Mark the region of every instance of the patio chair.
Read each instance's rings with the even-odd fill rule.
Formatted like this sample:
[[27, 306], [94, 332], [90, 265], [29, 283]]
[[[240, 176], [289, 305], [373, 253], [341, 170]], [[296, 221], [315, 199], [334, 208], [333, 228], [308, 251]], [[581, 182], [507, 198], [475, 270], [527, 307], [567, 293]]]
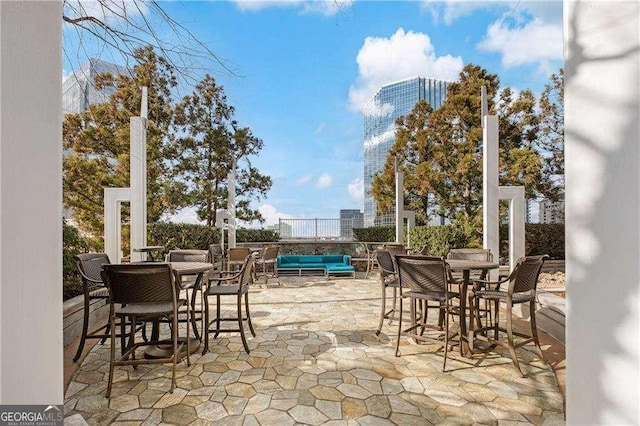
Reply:
[[367, 267], [365, 275], [365, 279], [368, 279], [373, 271], [378, 265], [376, 257], [376, 252], [374, 243], [364, 243], [365, 248], [367, 257]]
[[[103, 265], [111, 263], [106, 253], [82, 253], [74, 256], [75, 261], [82, 280], [84, 301], [83, 326], [80, 342], [76, 353], [72, 362], [77, 362], [81, 356], [87, 339], [101, 339], [102, 344], [110, 335], [110, 327], [108, 321], [104, 321], [93, 331], [89, 332], [90, 312], [90, 306], [92, 301], [97, 300], [101, 300], [108, 304], [108, 291], [103, 282], [101, 275]], [[118, 337], [125, 337], [118, 334]]]
[[396, 254], [397, 255], [405, 255], [407, 252], [406, 246], [404, 244], [398, 243], [386, 243], [382, 245], [382, 250], [388, 251], [391, 255], [392, 259], [395, 259]]
[[[137, 264], [117, 264], [105, 265], [102, 274], [103, 281], [109, 290], [110, 324], [110, 338], [111, 344], [108, 383], [105, 397], [110, 398], [115, 366], [131, 365], [136, 369], [138, 364], [172, 363], [172, 371], [170, 392], [172, 393], [176, 385], [176, 366], [178, 361], [182, 359], [181, 354], [183, 343], [179, 342], [178, 335], [178, 310], [181, 305], [189, 306], [186, 300], [178, 299], [179, 287], [175, 282], [170, 265], [166, 263], [141, 263]], [[133, 325], [139, 320], [148, 320], [166, 318], [171, 319], [171, 338], [167, 340], [151, 340], [147, 342], [135, 342], [135, 327], [130, 327], [129, 342], [124, 352], [120, 358], [116, 359], [115, 353], [116, 321], [120, 319], [121, 333], [125, 333], [125, 321], [128, 317]], [[144, 356], [138, 357], [136, 352], [139, 348], [162, 344], [169, 344], [173, 347], [166, 358], [148, 358]], [[186, 340], [187, 352], [186, 350], [187, 362], [190, 366], [189, 351], [189, 323], [187, 322]]]
[[[455, 249], [450, 249], [447, 255], [447, 259], [470, 260], [482, 261], [489, 262], [493, 262], [493, 256], [490, 249], [476, 248], [457, 248]], [[449, 280], [450, 284], [461, 285], [463, 281], [463, 272], [453, 272], [448, 268], [449, 276]], [[480, 283], [480, 280], [485, 280], [488, 270], [475, 270], [470, 271], [470, 279]], [[483, 316], [487, 319], [487, 324], [491, 321], [492, 313], [487, 302], [484, 307], [481, 312]], [[476, 325], [481, 328], [481, 322]]]
[[[392, 321], [396, 306], [397, 298], [397, 290], [399, 286], [398, 276], [397, 276], [395, 264], [389, 252], [384, 250], [376, 250], [375, 253], [377, 263], [379, 267], [381, 287], [382, 292], [381, 299], [381, 313], [378, 328], [376, 332], [376, 336], [380, 334], [383, 325], [384, 319], [390, 319], [390, 323]], [[388, 287], [393, 289], [393, 303], [392, 308], [388, 311], [386, 311], [386, 291]]]
[[246, 247], [235, 247], [227, 249], [227, 265], [226, 269], [230, 271], [234, 271], [240, 269], [244, 263], [247, 256], [251, 254], [250, 248]]
[[[401, 336], [409, 336], [417, 341], [433, 341], [441, 343], [440, 339], [424, 335], [426, 329], [436, 330], [439, 334], [444, 331], [444, 358], [442, 371], [445, 372], [449, 345], [449, 318], [451, 314], [460, 313], [451, 302], [460, 295], [449, 290], [447, 269], [444, 259], [437, 257], [397, 255], [396, 260], [398, 269], [400, 296], [398, 335], [396, 346], [396, 356], [400, 355], [399, 345]], [[432, 325], [427, 323], [427, 316], [429, 309], [437, 309], [444, 318], [444, 329], [439, 325]], [[411, 325], [403, 330], [402, 322], [403, 314], [403, 301], [406, 297], [410, 299]], [[416, 305], [417, 301], [422, 301], [422, 315], [416, 317]]]
[[[203, 355], [208, 351], [209, 345], [209, 335], [213, 332], [215, 339], [221, 333], [232, 333], [239, 332], [245, 350], [247, 354], [250, 352], [246, 339], [245, 332], [245, 321], [248, 325], [252, 336], [256, 335], [251, 321], [248, 296], [249, 292], [249, 287], [253, 280], [255, 263], [255, 255], [249, 255], [245, 259], [240, 271], [232, 275], [221, 271], [219, 277], [213, 277], [209, 279], [204, 290], [205, 312], [205, 333]], [[221, 310], [221, 297], [232, 297], [236, 298], [236, 315], [232, 317], [223, 317]], [[216, 297], [216, 317], [210, 321], [209, 314], [209, 297]], [[220, 324], [224, 321], [230, 321], [237, 322], [237, 328], [222, 328]], [[242, 303], [244, 297], [246, 316], [243, 312]], [[210, 327], [215, 324], [215, 328]]]
[[[201, 302], [203, 301], [202, 292], [202, 285], [208, 278], [207, 274], [205, 273], [198, 285], [195, 285], [196, 278], [192, 275], [183, 276], [180, 284], [182, 288], [189, 288], [191, 291], [191, 296], [190, 301], [191, 305], [190, 309], [192, 326], [194, 331], [194, 336], [199, 339], [200, 335], [196, 323], [198, 320], [203, 321], [202, 310], [196, 310], [196, 295], [199, 290], [201, 293]], [[168, 262], [195, 262], [208, 263], [209, 259], [209, 254], [208, 250], [185, 249], [180, 249], [176, 250], [170, 250], [167, 255]], [[199, 317], [196, 316], [198, 313]], [[183, 322], [183, 320], [178, 322]]]
[[214, 270], [225, 270], [225, 254], [223, 249], [220, 244], [209, 244], [209, 259], [214, 266]]
[[256, 270], [260, 272], [262, 277], [263, 276], [265, 287], [268, 283], [269, 278], [276, 278], [279, 286], [280, 285], [277, 267], [277, 263], [276, 263], [279, 251], [279, 246], [275, 245], [273, 246], [269, 246], [264, 249], [262, 257], [256, 260]]
[[[473, 281], [482, 285], [486, 289], [474, 289], [473, 294], [472, 305], [476, 307], [475, 312], [479, 315], [478, 305], [480, 300], [485, 300], [494, 303], [494, 321], [490, 326], [475, 330], [477, 334], [476, 339], [483, 340], [504, 347], [508, 349], [517, 372], [524, 378], [524, 375], [518, 361], [516, 349], [520, 347], [533, 342], [540, 359], [545, 362], [539, 342], [536, 323], [536, 292], [539, 275], [543, 265], [548, 255], [523, 257], [519, 259], [510, 275], [504, 280], [493, 282], [482, 280]], [[529, 303], [531, 333], [528, 335], [514, 331], [513, 326], [513, 306], [522, 303]], [[499, 327], [499, 303], [505, 303], [506, 327]], [[506, 291], [500, 290], [500, 286], [508, 281], [508, 287]], [[500, 333], [506, 333], [506, 341], [500, 339]], [[524, 338], [516, 342], [513, 336]], [[473, 321], [470, 321], [471, 327], [473, 327]], [[470, 332], [475, 332], [471, 328]]]

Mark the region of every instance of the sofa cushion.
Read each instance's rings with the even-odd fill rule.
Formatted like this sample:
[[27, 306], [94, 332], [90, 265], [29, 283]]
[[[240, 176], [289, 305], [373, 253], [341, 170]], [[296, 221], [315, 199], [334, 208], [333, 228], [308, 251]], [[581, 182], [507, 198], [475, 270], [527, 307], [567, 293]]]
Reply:
[[284, 263], [280, 263], [278, 264], [278, 268], [283, 269], [298, 269], [302, 267], [302, 264], [298, 263], [291, 263], [288, 262]]
[[340, 263], [344, 264], [347, 263], [345, 257], [348, 258], [348, 256], [340, 255], [327, 255], [323, 256], [324, 259], [324, 263], [330, 263], [332, 264], [336, 263]]
[[326, 264], [325, 264], [327, 271], [334, 271], [332, 272], [343, 271], [347, 272], [350, 271], [354, 271], [354, 267], [350, 265], [347, 265], [343, 263], [328, 263]]
[[302, 264], [324, 264], [324, 257], [319, 255], [305, 255], [299, 257], [299, 262]]

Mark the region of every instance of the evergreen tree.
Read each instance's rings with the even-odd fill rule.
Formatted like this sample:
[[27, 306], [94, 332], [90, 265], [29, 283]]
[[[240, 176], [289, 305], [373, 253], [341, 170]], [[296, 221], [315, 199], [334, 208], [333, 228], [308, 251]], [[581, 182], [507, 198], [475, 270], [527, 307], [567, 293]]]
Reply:
[[552, 192], [549, 197], [554, 200], [562, 199], [564, 191], [564, 72], [561, 68], [557, 74], [552, 74], [549, 82], [542, 93], [539, 102], [539, 113], [540, 129], [537, 140], [538, 146], [543, 152], [545, 160], [543, 166], [545, 175], [551, 176], [553, 185]]
[[206, 75], [202, 81], [197, 84], [193, 94], [185, 97], [176, 109], [176, 120], [178, 128], [184, 136], [177, 139], [173, 152], [174, 162], [174, 177], [184, 183], [187, 197], [191, 205], [195, 206], [200, 219], [205, 221], [208, 226], [215, 226], [217, 209], [226, 208], [228, 196], [227, 185], [227, 176], [235, 163], [237, 172], [236, 193], [236, 216], [243, 220], [263, 220], [259, 212], [250, 208], [250, 200], [259, 200], [271, 188], [271, 178], [262, 174], [251, 164], [250, 157], [259, 153], [263, 146], [262, 140], [254, 136], [249, 128], [240, 126], [234, 118], [235, 108], [229, 105], [222, 86], [217, 85], [213, 77]]
[[96, 77], [96, 85], [99, 89], [114, 90], [106, 103], [89, 105], [88, 109], [78, 114], [67, 114], [63, 124], [63, 140], [65, 151], [63, 163], [63, 201], [65, 207], [71, 209], [72, 217], [82, 231], [96, 240], [101, 240], [103, 233], [103, 201], [104, 187], [129, 187], [130, 117], [139, 115], [143, 85], [148, 87], [147, 170], [147, 190], [148, 196], [147, 213], [149, 222], [158, 221], [162, 215], [173, 211], [184, 203], [180, 195], [183, 191], [171, 182], [165, 159], [166, 144], [171, 140], [170, 130], [173, 114], [171, 91], [177, 84], [171, 66], [161, 57], [157, 56], [150, 46], [133, 52], [137, 62], [130, 75], [101, 74]]

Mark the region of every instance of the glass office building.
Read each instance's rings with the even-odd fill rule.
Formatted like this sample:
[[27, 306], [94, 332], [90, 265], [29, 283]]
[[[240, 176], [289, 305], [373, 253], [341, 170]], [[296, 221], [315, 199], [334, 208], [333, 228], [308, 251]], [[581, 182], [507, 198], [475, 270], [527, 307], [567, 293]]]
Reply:
[[366, 106], [364, 114], [364, 212], [364, 226], [395, 226], [394, 210], [390, 211], [383, 215], [377, 215], [375, 201], [370, 194], [373, 176], [382, 171], [389, 151], [395, 141], [395, 120], [399, 117], [410, 113], [418, 101], [425, 100], [434, 109], [439, 108], [445, 100], [448, 82], [420, 77], [416, 77], [389, 84], [380, 88]]
[[63, 83], [63, 95], [62, 99], [63, 109], [63, 114], [74, 113], [79, 113], [87, 109], [90, 104], [95, 104], [107, 102], [111, 94], [116, 91], [113, 87], [99, 89], [95, 87], [95, 78], [97, 74], [108, 72], [114, 75], [130, 75], [130, 72], [124, 67], [120, 66], [94, 58], [90, 58], [78, 69], [73, 72]]

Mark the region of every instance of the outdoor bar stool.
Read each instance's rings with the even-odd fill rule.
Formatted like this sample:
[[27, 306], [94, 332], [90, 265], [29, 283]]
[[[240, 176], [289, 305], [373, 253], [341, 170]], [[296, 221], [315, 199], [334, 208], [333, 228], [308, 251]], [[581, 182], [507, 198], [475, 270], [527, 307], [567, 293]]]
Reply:
[[[220, 333], [239, 333], [245, 350], [247, 354], [250, 352], [246, 339], [245, 332], [245, 322], [246, 322], [252, 335], [256, 336], [251, 320], [249, 306], [249, 287], [253, 280], [255, 263], [255, 255], [249, 255], [245, 259], [240, 271], [235, 273], [222, 271], [218, 277], [210, 277], [204, 290], [205, 310], [205, 317], [204, 344], [203, 355], [208, 351], [209, 345], [209, 336], [212, 332], [216, 338]], [[229, 317], [223, 317], [221, 310], [221, 297], [236, 298], [236, 315]], [[209, 305], [209, 297], [216, 297], [216, 317], [210, 320], [209, 315], [210, 310]], [[221, 323], [230, 321], [237, 323], [237, 328], [222, 328]], [[242, 313], [243, 298], [246, 312]], [[215, 328], [210, 327], [215, 324]]]
[[376, 256], [375, 244], [371, 243], [364, 243], [365, 248], [367, 256], [367, 267], [365, 275], [365, 279], [368, 279], [373, 271], [374, 268], [378, 266]]
[[277, 263], [276, 263], [279, 251], [279, 246], [274, 245], [272, 246], [268, 246], [264, 249], [263, 256], [256, 260], [256, 270], [260, 272], [262, 277], [264, 280], [265, 287], [268, 283], [269, 278], [275, 278], [280, 285], [277, 267]]
[[[443, 343], [438, 337], [425, 336], [425, 329], [433, 330], [439, 334], [444, 334], [444, 358], [442, 371], [445, 372], [449, 345], [449, 318], [451, 314], [459, 314], [459, 310], [454, 309], [452, 301], [460, 295], [449, 290], [447, 269], [444, 258], [424, 256], [396, 255], [396, 262], [398, 270], [400, 299], [398, 333], [396, 345], [396, 356], [400, 356], [399, 344], [401, 336], [408, 336], [417, 341], [434, 341], [438, 343]], [[436, 309], [444, 315], [444, 328], [437, 324], [433, 325], [427, 322], [427, 314], [429, 309]], [[410, 299], [410, 317], [411, 323], [409, 327], [403, 329], [403, 301], [406, 297]], [[423, 302], [421, 315], [416, 315], [416, 305], [419, 300]], [[431, 306], [429, 302], [436, 302]]]
[[[397, 296], [397, 291], [399, 283], [395, 265], [389, 252], [384, 250], [376, 250], [375, 254], [379, 268], [382, 294], [381, 307], [381, 313], [378, 328], [375, 335], [380, 335], [384, 320], [388, 318], [392, 321], [396, 306]], [[386, 311], [386, 292], [387, 288], [393, 288], [393, 301], [392, 308], [388, 311]]]
[[[206, 273], [196, 287], [188, 284], [194, 281], [193, 275], [184, 277], [183, 282], [180, 283], [182, 288], [186, 287], [191, 289], [191, 296], [190, 300], [191, 306], [190, 310], [192, 326], [194, 331], [194, 336], [199, 339], [200, 337], [196, 324], [198, 320], [203, 321], [202, 310], [196, 310], [196, 295], [200, 290], [201, 302], [203, 302], [202, 291], [203, 282], [206, 282], [207, 278]], [[178, 250], [171, 250], [168, 252], [167, 259], [170, 262], [192, 262], [207, 263], [209, 259], [209, 250], [184, 249], [180, 249]], [[196, 317], [196, 313], [201, 316]]]
[[[74, 256], [78, 271], [81, 277], [83, 288], [84, 304], [83, 323], [83, 327], [79, 345], [72, 362], [77, 362], [82, 354], [87, 339], [101, 339], [102, 344], [110, 335], [110, 327], [108, 321], [102, 322], [97, 329], [89, 332], [90, 308], [92, 300], [101, 300], [108, 304], [108, 290], [105, 286], [102, 279], [101, 274], [103, 266], [111, 263], [106, 253], [82, 253]], [[124, 341], [125, 336], [118, 335]], [[140, 324], [139, 328], [144, 327]]]
[[227, 249], [227, 265], [226, 270], [232, 271], [240, 269], [244, 263], [247, 256], [251, 254], [250, 248], [246, 247], [235, 247]]
[[[166, 263], [136, 263], [132, 264], [117, 264], [105, 265], [101, 275], [109, 291], [109, 304], [110, 338], [111, 342], [109, 372], [106, 397], [110, 398], [115, 366], [132, 365], [135, 370], [139, 364], [172, 363], [172, 371], [170, 392], [172, 393], [176, 385], [176, 364], [182, 359], [181, 352], [183, 344], [178, 337], [178, 314], [179, 306], [186, 305], [188, 314], [189, 305], [185, 299], [178, 299], [180, 288], [176, 281], [170, 265]], [[171, 320], [171, 338], [167, 340], [153, 340], [135, 343], [136, 327], [130, 327], [129, 342], [120, 358], [116, 359], [115, 351], [116, 321], [120, 319], [121, 333], [125, 333], [125, 318], [130, 318], [130, 324], [135, 324], [137, 320], [153, 320], [163, 318]], [[150, 358], [137, 353], [137, 349], [153, 345], [166, 345], [171, 344], [172, 350], [168, 351], [168, 356], [161, 358]], [[189, 350], [189, 322], [187, 322], [186, 333], [186, 349], [187, 364], [190, 365]]]
[[[475, 339], [481, 340], [507, 348], [510, 353], [514, 366], [520, 376], [524, 376], [517, 357], [516, 349], [530, 343], [534, 343], [537, 353], [541, 360], [545, 362], [539, 342], [536, 321], [536, 292], [539, 275], [544, 263], [548, 259], [548, 255], [523, 257], [519, 259], [510, 275], [504, 280], [494, 282], [479, 280], [474, 280], [486, 289], [473, 289], [472, 309], [475, 305], [476, 316], [479, 316], [478, 304], [481, 299], [494, 303], [494, 319], [492, 325], [473, 331], [473, 321], [470, 321], [471, 333], [476, 333]], [[529, 322], [531, 331], [530, 336], [513, 330], [513, 305], [528, 303], [530, 318]], [[501, 327], [499, 323], [499, 308], [501, 303], [505, 303], [506, 327]], [[508, 281], [508, 289], [500, 291], [500, 286]], [[506, 334], [506, 341], [499, 338], [501, 333]], [[520, 341], [516, 341], [514, 336], [521, 337]]]

